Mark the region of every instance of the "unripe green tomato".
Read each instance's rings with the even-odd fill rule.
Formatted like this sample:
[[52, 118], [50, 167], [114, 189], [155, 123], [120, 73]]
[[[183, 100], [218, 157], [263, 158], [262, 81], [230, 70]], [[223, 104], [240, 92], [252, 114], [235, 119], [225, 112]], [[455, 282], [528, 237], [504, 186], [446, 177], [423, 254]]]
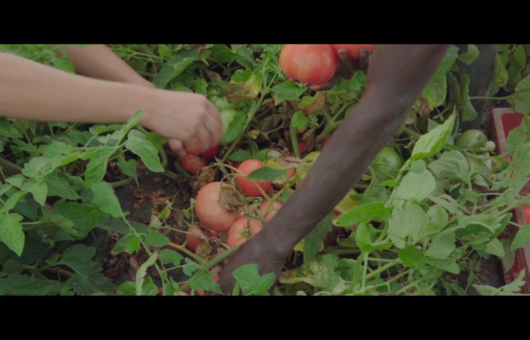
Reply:
[[482, 148], [488, 140], [487, 136], [480, 130], [473, 129], [465, 132], [458, 137], [455, 142], [455, 146], [464, 149]]

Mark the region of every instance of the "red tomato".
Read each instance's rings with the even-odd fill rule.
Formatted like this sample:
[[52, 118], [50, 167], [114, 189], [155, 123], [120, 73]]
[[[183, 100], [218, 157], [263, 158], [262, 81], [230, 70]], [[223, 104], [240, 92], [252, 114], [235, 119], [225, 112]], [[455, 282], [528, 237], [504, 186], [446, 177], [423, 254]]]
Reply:
[[[197, 293], [202, 296], [204, 295], [204, 292], [200, 290], [197, 290]], [[217, 277], [213, 278], [215, 282], [218, 282], [219, 278], [220, 277]], [[208, 294], [209, 293], [205, 294], [208, 295]]]
[[337, 53], [340, 49], [344, 49], [348, 51], [350, 59], [353, 60], [355, 59], [359, 59], [360, 51], [362, 48], [367, 49], [370, 53], [373, 52], [374, 46], [376, 45], [370, 44], [331, 44], [332, 49]]
[[305, 152], [308, 142], [304, 140], [300, 140], [299, 142], [298, 140], [298, 145], [300, 153], [303, 154]]
[[328, 141], [329, 141], [330, 137], [323, 139], [322, 142], [322, 148], [324, 148]]
[[227, 240], [226, 244], [232, 248], [243, 243], [247, 240], [261, 231], [263, 227], [262, 223], [256, 219], [250, 219], [246, 217], [241, 217], [235, 221], [228, 232]]
[[187, 154], [189, 154], [197, 156], [200, 154], [200, 146], [201, 148], [200, 140], [197, 138], [195, 138], [195, 141], [193, 145], [185, 145], [185, 150]]
[[526, 223], [526, 224], [530, 224], [530, 206], [526, 205], [523, 205], [523, 210], [525, 215]]
[[[262, 196], [261, 192], [251, 180], [241, 177], [237, 177], [236, 180], [243, 193], [248, 196], [253, 197], [257, 197]], [[263, 166], [263, 163], [257, 160], [252, 159], [242, 162], [238, 169], [246, 176], [247, 176], [254, 171], [259, 168]], [[263, 182], [255, 181], [266, 193], [272, 185], [272, 182]]]
[[274, 215], [279, 211], [274, 209], [279, 209], [283, 206], [280, 202], [274, 200], [273, 207], [266, 216], [265, 214], [269, 206], [269, 201], [266, 200], [261, 204], [259, 208], [260, 212], [264, 215], [266, 223], [267, 222], [269, 222], [274, 216]]
[[[296, 174], [296, 170], [294, 167], [293, 169], [289, 169], [288, 172], [289, 179], [293, 178]], [[273, 187], [278, 190], [282, 189], [284, 187], [286, 183], [280, 184], [273, 183]]]
[[[186, 247], [194, 253], [198, 252], [197, 251], [197, 248], [200, 243], [200, 238], [192, 235], [186, 234], [185, 237], [186, 240], [190, 239], [189, 240], [186, 245]], [[208, 239], [216, 238], [220, 236], [219, 235], [218, 232], [210, 230], [204, 230], [204, 229], [200, 231], [202, 231]], [[192, 228], [188, 228], [187, 232], [192, 233], [193, 233], [193, 229]]]
[[219, 198], [221, 186], [221, 182], [211, 182], [200, 190], [196, 198], [195, 209], [196, 215], [206, 228], [215, 231], [220, 232], [228, 230], [235, 220], [240, 217], [239, 212], [231, 212], [224, 208], [219, 203]]
[[292, 45], [287, 44], [281, 51], [279, 62], [280, 67], [287, 76], [303, 83], [314, 84], [322, 84], [327, 82], [333, 77], [337, 70], [338, 65], [337, 60], [337, 55], [329, 44], [322, 45], [314, 44], [300, 45], [296, 44]]
[[218, 154], [219, 150], [219, 146], [215, 146], [210, 148], [201, 154], [203, 155], [202, 156], [206, 158], [212, 158], [216, 156]]
[[196, 175], [199, 169], [200, 169], [206, 166], [206, 161], [204, 158], [191, 154], [187, 153], [186, 156], [180, 158], [180, 163], [183, 169], [191, 175]]

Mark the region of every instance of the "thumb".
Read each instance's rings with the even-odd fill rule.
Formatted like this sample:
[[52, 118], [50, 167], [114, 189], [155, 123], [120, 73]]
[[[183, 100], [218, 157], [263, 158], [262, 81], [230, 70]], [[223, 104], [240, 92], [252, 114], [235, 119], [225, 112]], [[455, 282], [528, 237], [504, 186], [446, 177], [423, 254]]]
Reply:
[[181, 141], [173, 139], [170, 139], [168, 143], [172, 151], [181, 157], [185, 157], [186, 156], [186, 152]]

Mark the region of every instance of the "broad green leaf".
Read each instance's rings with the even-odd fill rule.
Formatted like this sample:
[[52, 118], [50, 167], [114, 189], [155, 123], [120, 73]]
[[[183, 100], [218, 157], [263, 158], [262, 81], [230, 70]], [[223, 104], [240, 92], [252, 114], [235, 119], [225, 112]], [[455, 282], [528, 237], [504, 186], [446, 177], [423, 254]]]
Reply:
[[198, 54], [198, 50], [191, 50], [187, 51], [184, 51], [170, 58], [163, 66], [159, 73], [155, 75], [154, 80], [154, 84], [159, 88], [164, 89], [170, 81], [174, 79], [178, 76], [192, 64], [196, 61], [200, 59]]
[[288, 169], [293, 167], [279, 165], [277, 160], [271, 159], [263, 166], [249, 174], [246, 178], [262, 182], [271, 182], [284, 183], [289, 180], [288, 173]]
[[284, 284], [292, 284], [300, 282], [305, 282], [313, 286], [324, 290], [330, 292], [336, 289], [337, 290], [344, 286], [344, 281], [336, 270], [338, 267], [338, 258], [334, 255], [328, 254], [323, 256], [321, 260], [314, 260], [304, 264], [299, 268], [291, 271], [289, 277], [281, 276], [280, 277], [279, 281]]
[[478, 58], [480, 53], [477, 47], [473, 44], [469, 44], [468, 47], [467, 51], [462, 53], [458, 56], [458, 60], [462, 61], [463, 62], [467, 65], [471, 64], [474, 61]]
[[125, 235], [120, 239], [118, 241], [111, 252], [112, 255], [116, 255], [120, 253], [125, 251], [127, 247], [130, 240], [136, 237], [135, 235], [131, 233], [132, 234], [127, 234]]
[[454, 63], [458, 56], [458, 48], [455, 46], [450, 46], [446, 52], [444, 57], [438, 66], [437, 70], [434, 75], [430, 78], [429, 82], [426, 86], [423, 91], [422, 96], [427, 99], [429, 103], [429, 107], [431, 111], [436, 107], [442, 105], [445, 100], [447, 92], [447, 79], [446, 75], [449, 70]]
[[499, 88], [503, 87], [507, 84], [508, 80], [508, 73], [498, 52], [495, 56], [494, 67], [494, 74], [493, 78], [491, 82], [493, 87]]
[[4, 217], [0, 221], [0, 240], [10, 249], [14, 252], [20, 257], [24, 249], [25, 235], [22, 229], [22, 226], [19, 222], [23, 220], [23, 217], [15, 212]]
[[332, 230], [332, 214], [330, 213], [304, 238], [303, 243], [304, 262], [310, 261], [315, 258], [321, 247], [324, 238], [326, 233]]
[[306, 88], [301, 86], [298, 84], [293, 83], [289, 81], [286, 81], [282, 83], [271, 88], [274, 95], [275, 104], [276, 106], [287, 100], [297, 100], [306, 90]]
[[143, 162], [151, 171], [156, 172], [162, 172], [165, 170], [162, 166], [158, 155], [158, 151], [153, 144], [146, 139], [145, 135], [137, 130], [131, 130], [129, 133], [128, 138], [125, 144], [126, 148], [141, 158]]
[[449, 138], [452, 132], [454, 125], [456, 114], [455, 115], [456, 108], [455, 108], [452, 115], [442, 124], [438, 126], [426, 134], [421, 136], [418, 141], [415, 145], [412, 154], [411, 160], [416, 160], [431, 157], [438, 153], [442, 148], [445, 144]]
[[487, 253], [495, 255], [500, 258], [504, 257], [505, 253], [504, 252], [503, 246], [499, 239], [495, 238], [491, 242], [487, 244], [486, 249], [485, 249]]
[[120, 204], [118, 199], [115, 194], [114, 190], [110, 184], [105, 182], [100, 182], [92, 185], [92, 191], [94, 196], [92, 202], [100, 208], [103, 212], [107, 213], [115, 218], [119, 218], [123, 216], [123, 212]]
[[522, 145], [530, 142], [530, 117], [526, 115], [522, 119], [521, 125], [512, 130], [508, 135], [506, 139], [506, 152], [512, 152], [518, 149]]
[[460, 269], [458, 265], [454, 260], [433, 258], [428, 257], [426, 260], [426, 263], [431, 266], [447, 271], [453, 274], [458, 274], [460, 273]]
[[[42, 172], [47, 168], [49, 160], [44, 157], [36, 157], [31, 159], [28, 163], [26, 163], [22, 171], [22, 174], [28, 177], [33, 177], [37, 178], [40, 177]], [[88, 172], [88, 167], [87, 170]]]
[[104, 176], [107, 168], [107, 164], [110, 157], [114, 151], [114, 148], [108, 147], [103, 147], [98, 150], [96, 154], [92, 156], [85, 172], [85, 182], [88, 189], [92, 184], [103, 181]]
[[79, 195], [70, 184], [67, 180], [62, 177], [58, 177], [54, 174], [49, 174], [51, 175], [45, 177], [44, 181], [47, 186], [48, 190], [47, 195], [50, 196], [57, 196], [65, 198], [71, 200], [75, 200], [80, 199]]
[[213, 279], [210, 273], [205, 271], [199, 270], [192, 276], [188, 282], [190, 284], [191, 288], [195, 290], [195, 291], [200, 290], [204, 292], [212, 291], [221, 294], [223, 293], [218, 285]]
[[252, 155], [250, 151], [245, 150], [241, 150], [234, 153], [229, 156], [228, 159], [234, 161], [242, 162], [244, 161], [252, 158]]
[[443, 153], [439, 159], [434, 161], [429, 164], [428, 168], [437, 178], [442, 179], [447, 179], [451, 180], [458, 179], [462, 181], [466, 181], [469, 177], [469, 170], [470, 172], [469, 164], [467, 160], [461, 152], [456, 150], [452, 151], [448, 151]]
[[0, 136], [10, 138], [22, 138], [22, 136], [17, 130], [6, 118], [0, 117]]
[[228, 64], [237, 59], [237, 54], [235, 53], [228, 47], [224, 44], [215, 44], [211, 50], [212, 51], [211, 58], [223, 64]]
[[140, 236], [136, 236], [130, 239], [129, 239], [125, 248], [125, 252], [130, 254], [134, 254], [134, 252], [136, 252], [140, 250], [141, 246], [141, 238]]
[[151, 230], [145, 238], [146, 245], [149, 247], [149, 246], [158, 247], [162, 247], [168, 243], [169, 239], [165, 236], [160, 233], [153, 230]]
[[306, 127], [308, 123], [308, 120], [305, 114], [301, 111], [296, 111], [298, 112], [295, 112], [292, 118], [291, 123], [292, 126], [299, 129], [302, 129]]
[[513, 95], [509, 100], [514, 103], [514, 107], [515, 111], [519, 113], [526, 114], [530, 113], [530, 75], [525, 76], [518, 84], [515, 89], [515, 93]]
[[425, 254], [425, 255], [429, 257], [445, 259], [449, 257], [456, 247], [455, 243], [456, 237], [454, 231], [450, 230], [445, 230], [434, 237], [431, 242]]
[[237, 112], [233, 119], [230, 123], [224, 136], [225, 139], [227, 143], [231, 142], [237, 138], [243, 131], [246, 123], [247, 118], [246, 115], [241, 112]]
[[158, 253], [155, 253], [145, 262], [141, 265], [136, 274], [136, 295], [141, 295], [143, 290], [142, 291], [145, 276], [148, 268], [155, 264], [156, 261], [158, 257]]
[[409, 236], [414, 241], [415, 241], [427, 222], [427, 215], [419, 205], [414, 204], [412, 205], [407, 205], [403, 210], [393, 209], [389, 224], [389, 228], [388, 232], [391, 240], [399, 249], [405, 248], [406, 243], [405, 241]]
[[91, 206], [70, 202], [66, 203], [66, 204], [55, 207], [54, 213], [61, 215], [66, 219], [74, 222], [74, 229], [77, 231], [75, 235], [77, 237], [85, 237], [91, 229], [106, 220], [109, 216], [101, 210]]
[[145, 135], [147, 140], [151, 142], [156, 148], [164, 146], [167, 142], [167, 138], [163, 137], [158, 134], [153, 132], [150, 132]]
[[513, 157], [512, 163], [504, 170], [494, 176], [499, 180], [494, 187], [497, 186], [514, 189], [514, 192], [518, 192], [523, 189], [528, 181], [528, 176], [530, 173], [530, 143], [521, 145], [516, 151]]
[[21, 273], [23, 269], [23, 267], [21, 263], [14, 259], [9, 259], [3, 263], [3, 271], [6, 273], [12, 274]]
[[122, 156], [118, 158], [120, 168], [122, 172], [126, 175], [134, 178], [137, 184], [138, 184], [137, 170], [137, 164], [136, 160], [132, 159], [126, 161]]
[[424, 255], [421, 250], [416, 247], [412, 245], [411, 245], [399, 250], [398, 254], [401, 261], [404, 266], [407, 267], [418, 269], [425, 267], [426, 259]]
[[160, 253], [160, 260], [163, 264], [167, 264], [171, 263], [176, 266], [179, 266], [183, 258], [180, 254], [172, 250], [167, 249], [163, 249]]
[[395, 197], [396, 200], [415, 200], [419, 202], [426, 198], [428, 196], [435, 190], [436, 186], [435, 180], [433, 175], [427, 169], [425, 171], [419, 174], [411, 171], [407, 173], [402, 180], [397, 189]]
[[333, 222], [335, 226], [345, 227], [352, 226], [358, 223], [367, 223], [378, 217], [382, 218], [389, 215], [392, 209], [384, 207], [384, 202], [374, 202], [360, 205], [342, 214], [336, 219]]
[[428, 208], [427, 214], [429, 222], [428, 223], [428, 231], [434, 231], [443, 229], [448, 223], [449, 217], [446, 210], [440, 205], [434, 205]]
[[33, 197], [37, 203], [38, 203], [42, 206], [44, 206], [46, 202], [46, 200], [48, 189], [48, 188], [45, 182], [35, 180], [33, 177], [31, 180], [27, 182], [22, 186], [22, 190], [28, 191], [28, 192], [32, 193]]
[[530, 225], [525, 225], [520, 228], [517, 233], [514, 239], [510, 248], [513, 251], [523, 247], [530, 246]]
[[48, 295], [57, 285], [61, 286], [59, 282], [49, 281], [45, 281], [25, 275], [23, 275], [16, 273], [18, 274], [11, 274], [4, 278], [0, 278], [0, 290], [11, 296], [41, 296]]
[[518, 45], [513, 54], [514, 58], [521, 67], [525, 67], [526, 65], [526, 55], [524, 47], [522, 45]]

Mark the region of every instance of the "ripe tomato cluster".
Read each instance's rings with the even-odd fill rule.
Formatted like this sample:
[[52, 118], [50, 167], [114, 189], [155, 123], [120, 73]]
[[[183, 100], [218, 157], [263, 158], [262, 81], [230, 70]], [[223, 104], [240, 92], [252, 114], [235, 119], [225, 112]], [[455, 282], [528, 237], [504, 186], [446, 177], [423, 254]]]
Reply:
[[346, 50], [351, 60], [358, 60], [361, 49], [366, 49], [371, 53], [374, 48], [374, 44], [313, 44], [299, 45], [295, 44], [293, 45], [285, 45], [280, 55], [279, 63], [282, 70], [287, 76], [301, 83], [314, 84], [323, 84], [329, 81], [340, 69], [340, 65], [338, 61], [337, 52], [342, 49]]

